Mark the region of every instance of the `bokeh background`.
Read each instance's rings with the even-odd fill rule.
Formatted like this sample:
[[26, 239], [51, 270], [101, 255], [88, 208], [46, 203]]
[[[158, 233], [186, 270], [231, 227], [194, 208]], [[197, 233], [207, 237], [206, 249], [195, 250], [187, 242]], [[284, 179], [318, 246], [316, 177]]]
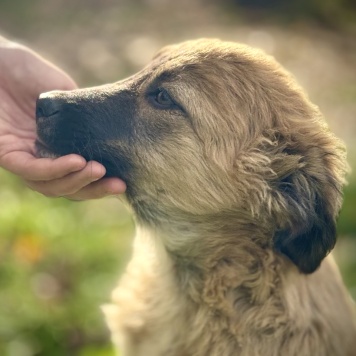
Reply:
[[[347, 144], [350, 164], [353, 168], [345, 194], [345, 201], [338, 225], [340, 236], [335, 253], [345, 281], [354, 298], [356, 294], [356, 35], [356, 3], [352, 0], [224, 0], [220, 1], [196, 0], [72, 0], [0, 0], [0, 32], [3, 36], [25, 43], [68, 71], [81, 86], [91, 86], [122, 79], [143, 67], [162, 45], [198, 37], [216, 37], [227, 40], [244, 42], [261, 48], [273, 55], [291, 72], [306, 89], [313, 102], [319, 105], [331, 127]], [[50, 355], [109, 356], [114, 355], [99, 307], [105, 302], [129, 258], [133, 231], [132, 219], [116, 198], [77, 203], [59, 199], [49, 199], [29, 190], [15, 177], [0, 169], [0, 355], [17, 356]]]

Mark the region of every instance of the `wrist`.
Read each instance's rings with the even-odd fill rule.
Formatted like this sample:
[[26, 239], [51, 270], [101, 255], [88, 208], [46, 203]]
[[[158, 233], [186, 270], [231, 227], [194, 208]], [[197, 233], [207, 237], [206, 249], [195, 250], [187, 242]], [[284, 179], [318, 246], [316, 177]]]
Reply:
[[1, 35], [0, 36], [0, 46], [7, 46], [12, 42], [10, 41]]
[[9, 40], [6, 38], [0, 35], [0, 48], [7, 48], [5, 49], [14, 48], [19, 48], [23, 47], [22, 45], [16, 42]]
[[7, 42], [8, 40], [4, 37], [0, 35], [0, 43]]

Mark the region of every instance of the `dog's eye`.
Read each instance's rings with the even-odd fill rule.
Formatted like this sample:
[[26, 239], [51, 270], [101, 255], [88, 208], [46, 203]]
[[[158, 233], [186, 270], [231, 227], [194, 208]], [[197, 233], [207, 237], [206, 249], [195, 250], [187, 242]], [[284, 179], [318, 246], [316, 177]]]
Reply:
[[159, 107], [164, 108], [174, 108], [176, 105], [168, 93], [165, 89], [160, 88], [160, 89], [157, 90], [154, 95], [153, 98], [156, 104], [158, 104]]

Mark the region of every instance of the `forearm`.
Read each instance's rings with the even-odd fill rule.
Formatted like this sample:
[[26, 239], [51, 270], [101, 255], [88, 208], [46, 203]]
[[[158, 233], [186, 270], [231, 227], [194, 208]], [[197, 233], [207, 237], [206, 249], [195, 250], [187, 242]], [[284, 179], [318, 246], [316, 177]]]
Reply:
[[17, 46], [19, 45], [15, 42], [9, 40], [1, 35], [0, 36], [0, 48], [5, 48]]
[[7, 40], [7, 39], [0, 35], [0, 44], [2, 44], [10, 41]]

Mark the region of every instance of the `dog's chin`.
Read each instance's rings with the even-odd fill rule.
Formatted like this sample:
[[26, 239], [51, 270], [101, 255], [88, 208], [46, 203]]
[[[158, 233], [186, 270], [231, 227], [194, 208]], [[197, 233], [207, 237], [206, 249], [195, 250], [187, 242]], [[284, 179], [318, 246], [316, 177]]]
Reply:
[[38, 140], [35, 141], [35, 146], [36, 156], [39, 158], [52, 158], [52, 159], [60, 157], [60, 155], [55, 153], [52, 151], [44, 144]]

